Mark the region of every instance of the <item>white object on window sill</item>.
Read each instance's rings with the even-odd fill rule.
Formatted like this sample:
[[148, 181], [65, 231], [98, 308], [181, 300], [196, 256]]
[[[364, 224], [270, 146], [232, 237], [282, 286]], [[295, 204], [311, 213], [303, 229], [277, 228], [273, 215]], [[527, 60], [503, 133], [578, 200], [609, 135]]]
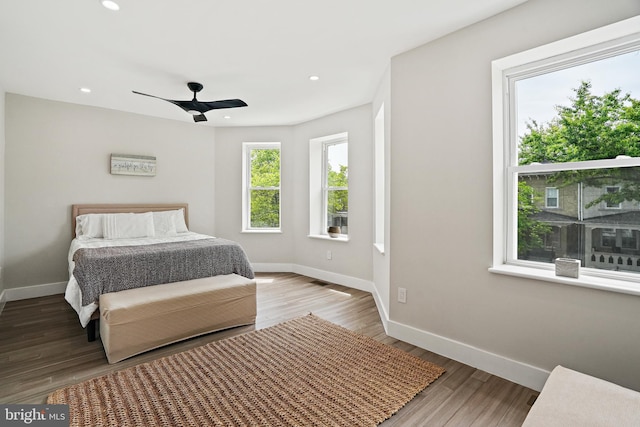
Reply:
[[547, 270], [522, 266], [502, 264], [498, 266], [490, 267], [489, 271], [493, 273], [508, 275], [518, 277], [547, 281], [575, 286], [640, 296], [640, 283], [609, 278], [586, 275], [583, 270], [579, 278], [564, 277], [555, 275], [555, 269], [551, 269]]
[[580, 269], [580, 260], [567, 258], [555, 258], [555, 272], [556, 276], [561, 276], [565, 277], [578, 278]]

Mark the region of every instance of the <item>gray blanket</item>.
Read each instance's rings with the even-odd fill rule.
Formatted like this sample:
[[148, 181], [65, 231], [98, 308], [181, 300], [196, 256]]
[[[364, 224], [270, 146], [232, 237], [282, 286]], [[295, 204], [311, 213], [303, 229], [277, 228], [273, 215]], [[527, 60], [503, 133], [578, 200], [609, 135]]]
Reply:
[[98, 301], [100, 294], [147, 286], [190, 280], [200, 278], [234, 273], [249, 278], [254, 278], [254, 273], [243, 249], [238, 243], [220, 238], [212, 238], [192, 241], [146, 245], [93, 248], [83, 248], [76, 251], [73, 257], [75, 264], [73, 274], [77, 281], [82, 292], [82, 304], [86, 305]]

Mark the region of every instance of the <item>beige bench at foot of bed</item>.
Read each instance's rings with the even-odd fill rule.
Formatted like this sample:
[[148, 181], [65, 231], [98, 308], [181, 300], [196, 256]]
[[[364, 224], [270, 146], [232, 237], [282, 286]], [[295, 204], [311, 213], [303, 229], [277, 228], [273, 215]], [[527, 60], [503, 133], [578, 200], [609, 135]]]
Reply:
[[552, 372], [525, 420], [523, 427], [635, 427], [640, 426], [640, 393], [594, 377], [559, 366], [557, 366]]
[[100, 295], [100, 334], [109, 363], [115, 363], [131, 356], [165, 345], [203, 334], [233, 327], [255, 323], [256, 314], [256, 281], [234, 274], [230, 274], [187, 281], [146, 287]]

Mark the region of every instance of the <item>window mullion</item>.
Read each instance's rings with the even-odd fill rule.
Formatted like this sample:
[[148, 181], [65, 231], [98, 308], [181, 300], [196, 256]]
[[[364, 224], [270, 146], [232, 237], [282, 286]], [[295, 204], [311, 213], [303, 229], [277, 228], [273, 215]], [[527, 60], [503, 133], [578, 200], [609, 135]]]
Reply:
[[524, 173], [532, 174], [535, 173], [544, 173], [565, 171], [574, 170], [601, 169], [612, 168], [635, 167], [640, 166], [640, 157], [634, 157], [632, 158], [622, 158], [593, 160], [576, 162], [558, 163], [531, 164], [523, 165], [512, 165], [507, 168], [509, 172]]

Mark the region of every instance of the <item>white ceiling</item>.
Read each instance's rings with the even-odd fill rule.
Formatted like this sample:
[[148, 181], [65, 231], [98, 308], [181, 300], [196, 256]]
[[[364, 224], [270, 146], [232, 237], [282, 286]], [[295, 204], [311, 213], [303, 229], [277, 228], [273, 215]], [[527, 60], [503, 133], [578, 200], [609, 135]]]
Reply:
[[[191, 99], [186, 82], [195, 80], [205, 86], [197, 98], [203, 102], [237, 97], [248, 103], [248, 107], [208, 112], [208, 124], [218, 126], [285, 125], [298, 123], [370, 102], [393, 56], [519, 4], [526, 0], [322, 0], [315, 2], [299, 0], [118, 0], [121, 9], [116, 12], [105, 9], [98, 0], [1, 0], [0, 5], [0, 87], [6, 92], [192, 122], [191, 116], [168, 102], [132, 94], [133, 90], [172, 99]], [[79, 87], [91, 87], [91, 94], [80, 93]], [[312, 83], [310, 75], [318, 75], [321, 79]]]

